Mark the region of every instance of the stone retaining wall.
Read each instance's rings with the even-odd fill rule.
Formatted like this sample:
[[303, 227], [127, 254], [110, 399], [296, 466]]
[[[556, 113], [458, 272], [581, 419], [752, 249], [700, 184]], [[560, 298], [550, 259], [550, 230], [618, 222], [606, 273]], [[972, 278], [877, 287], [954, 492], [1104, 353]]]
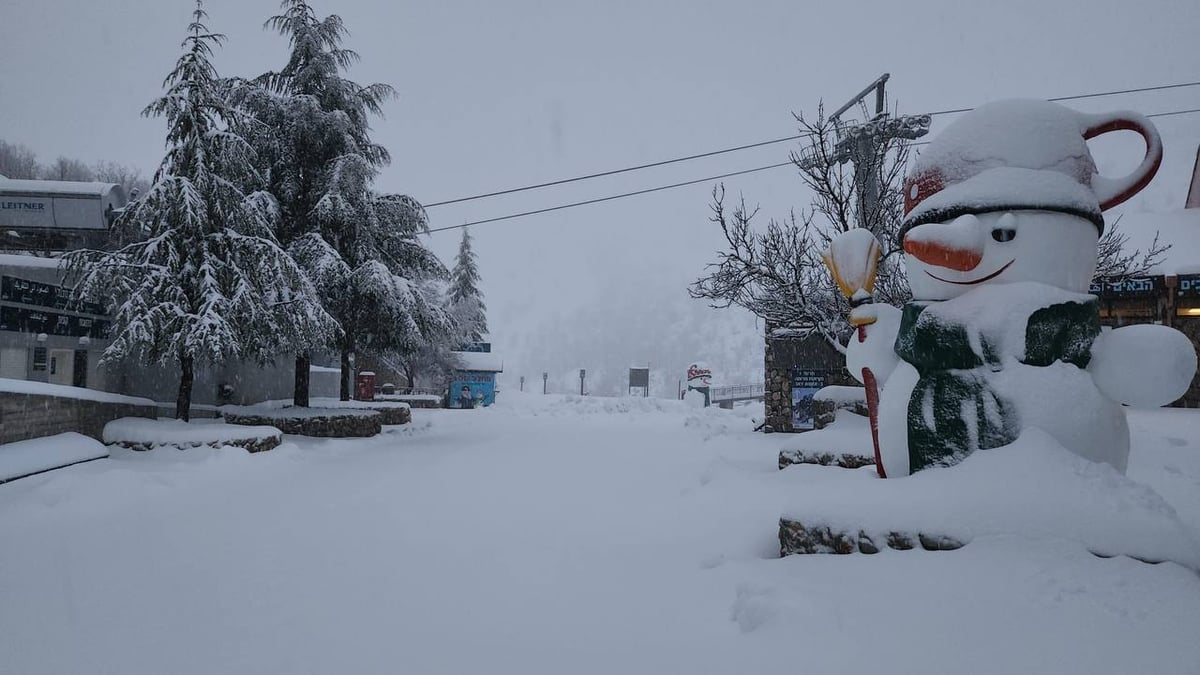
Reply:
[[60, 434], [74, 431], [101, 441], [104, 426], [111, 421], [124, 417], [137, 417], [156, 418], [158, 409], [151, 405], [140, 405], [25, 393], [0, 392], [0, 444]]
[[[357, 410], [352, 414], [338, 414], [335, 410], [326, 415], [308, 415], [300, 417], [286, 417], [282, 412], [273, 414], [237, 413], [222, 411], [226, 423], [250, 426], [273, 426], [279, 429], [285, 434], [301, 435], [313, 437], [368, 437], [378, 435], [382, 429], [382, 416], [372, 411]], [[362, 414], [368, 411], [375, 414]]]
[[911, 550], [919, 547], [928, 551], [946, 551], [961, 548], [965, 543], [949, 536], [932, 533], [891, 532], [873, 535], [861, 530], [856, 533], [837, 530], [823, 524], [806, 524], [797, 520], [781, 518], [779, 522], [779, 535], [781, 556], [822, 553], [847, 554], [858, 552], [866, 554], [877, 554], [883, 546], [896, 550]]
[[152, 443], [143, 443], [131, 441], [118, 441], [109, 444], [137, 451], [146, 451], [163, 447], [180, 449], [201, 447], [205, 446], [215, 448], [230, 446], [240, 447], [251, 453], [268, 451], [281, 444], [281, 435], [264, 437], [255, 437], [240, 439], [231, 439], [204, 443], [200, 442]]

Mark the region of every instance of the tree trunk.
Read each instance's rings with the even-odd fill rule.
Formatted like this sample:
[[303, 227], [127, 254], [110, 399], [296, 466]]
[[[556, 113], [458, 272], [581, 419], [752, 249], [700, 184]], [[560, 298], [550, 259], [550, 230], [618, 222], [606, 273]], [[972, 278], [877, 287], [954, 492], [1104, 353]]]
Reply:
[[296, 354], [295, 361], [294, 386], [294, 405], [298, 407], [309, 407], [310, 376], [311, 358], [309, 354]]
[[353, 370], [350, 362], [352, 350], [348, 345], [343, 345], [341, 352], [341, 377], [340, 400], [347, 401], [351, 399], [351, 383], [353, 375]]
[[194, 362], [192, 356], [182, 356], [180, 360], [181, 370], [181, 375], [177, 399], [176, 410], [176, 419], [180, 419], [184, 421], [190, 421], [190, 407], [194, 377]]

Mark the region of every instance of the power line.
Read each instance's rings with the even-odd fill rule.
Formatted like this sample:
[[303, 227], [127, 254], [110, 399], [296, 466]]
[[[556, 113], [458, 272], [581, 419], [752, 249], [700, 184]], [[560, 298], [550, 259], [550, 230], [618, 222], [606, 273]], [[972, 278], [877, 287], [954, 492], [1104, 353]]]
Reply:
[[[1139, 93], [1189, 87], [1200, 85], [1200, 82], [1186, 82], [1171, 84], [1109, 91], [1049, 98], [1046, 101], [1056, 102], [1094, 98], [1133, 93]], [[974, 108], [955, 108], [926, 113], [931, 116], [962, 113], [970, 111]]]
[[[812, 134], [802, 133], [794, 135], [695, 154], [643, 164], [535, 184], [435, 202], [424, 205], [426, 209], [481, 199], [556, 186], [652, 168], [699, 159], [801, 139]], [[1055, 102], [1073, 100], [1200, 86], [1200, 81], [1090, 93], [1046, 99]], [[974, 108], [958, 108], [937, 111], [926, 114], [934, 116], [967, 112]]]
[[425, 205], [426, 209], [446, 205], [548, 187], [651, 168], [759, 147], [800, 139], [808, 134], [799, 134], [790, 136], [712, 151], [639, 165], [537, 184], [437, 202]]
[[[1189, 114], [1200, 113], [1200, 108], [1195, 109], [1191, 109], [1157, 113], [1145, 115], [1148, 118], [1153, 118], [1166, 117], [1184, 114]], [[910, 143], [909, 146], [920, 146], [929, 144], [931, 141], [922, 141], [920, 142]]]
[[[550, 207], [468, 222], [463, 224], [431, 228], [428, 233], [433, 233], [519, 218], [604, 202], [703, 183], [716, 180], [795, 165], [789, 161], [714, 176], [597, 198], [557, 205]], [[1145, 115], [1149, 118], [1165, 117], [1177, 115], [1200, 113], [1200, 108], [1165, 112]], [[926, 145], [929, 141], [909, 144], [913, 146]]]
[[429, 233], [462, 228], [470, 226], [507, 220], [603, 202], [702, 183], [710, 181], [793, 165], [791, 161], [781, 163], [739, 171], [724, 174], [720, 175], [614, 195], [513, 214], [455, 225], [429, 229]]

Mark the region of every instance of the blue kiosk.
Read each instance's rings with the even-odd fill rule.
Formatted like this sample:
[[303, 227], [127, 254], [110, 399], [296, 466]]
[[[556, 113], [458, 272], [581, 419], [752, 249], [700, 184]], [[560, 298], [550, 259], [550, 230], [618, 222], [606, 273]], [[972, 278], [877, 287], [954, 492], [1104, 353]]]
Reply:
[[459, 360], [461, 367], [455, 370], [450, 386], [448, 400], [450, 408], [469, 408], [489, 406], [495, 402], [496, 390], [496, 374], [503, 371], [503, 360], [498, 355], [491, 353], [491, 343], [481, 343], [465, 344], [462, 350], [453, 353]]

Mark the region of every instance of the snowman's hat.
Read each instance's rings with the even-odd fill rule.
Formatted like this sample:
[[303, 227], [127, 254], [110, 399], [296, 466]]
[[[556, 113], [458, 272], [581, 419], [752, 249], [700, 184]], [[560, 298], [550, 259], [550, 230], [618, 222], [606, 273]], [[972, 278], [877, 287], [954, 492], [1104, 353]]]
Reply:
[[[989, 103], [965, 114], [939, 134], [921, 154], [904, 183], [905, 215], [899, 237], [915, 226], [930, 222], [944, 222], [962, 215], [1007, 210], [1043, 210], [1069, 213], [1091, 220], [1102, 234], [1104, 227], [1102, 212], [1132, 197], [1150, 182], [1162, 162], [1162, 143], [1157, 130], [1149, 120], [1133, 111], [1088, 115], [1048, 101], [1015, 99]], [[1139, 132], [1146, 144], [1146, 153], [1139, 167], [1128, 175], [1115, 180], [1098, 175], [1086, 140], [1117, 129]]]

